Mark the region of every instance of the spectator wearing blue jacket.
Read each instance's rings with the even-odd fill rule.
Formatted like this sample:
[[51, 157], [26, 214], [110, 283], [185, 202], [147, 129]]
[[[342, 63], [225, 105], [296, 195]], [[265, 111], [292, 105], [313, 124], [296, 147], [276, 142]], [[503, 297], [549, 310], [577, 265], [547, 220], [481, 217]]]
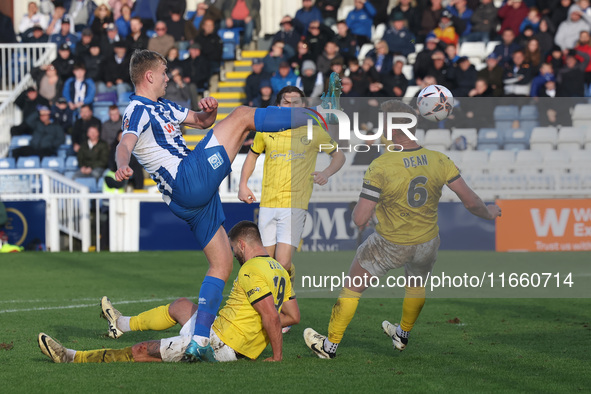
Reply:
[[376, 15], [376, 10], [372, 4], [365, 0], [355, 0], [354, 5], [355, 8], [347, 15], [346, 22], [351, 32], [356, 38], [357, 44], [360, 46], [371, 41], [371, 36], [373, 20]]
[[62, 96], [67, 100], [69, 108], [75, 113], [76, 118], [79, 112], [79, 108], [86, 104], [87, 105], [92, 105], [96, 92], [95, 84], [92, 79], [86, 77], [86, 66], [82, 63], [76, 63], [73, 68], [74, 77], [67, 79], [64, 85]]
[[295, 86], [297, 81], [297, 77], [291, 68], [287, 61], [283, 61], [279, 66], [279, 70], [275, 73], [271, 79], [271, 86], [274, 93], [276, 93], [286, 86]]
[[323, 22], [323, 18], [322, 13], [314, 4], [312, 0], [302, 0], [302, 8], [297, 11], [294, 19], [301, 23], [304, 27], [303, 31], [308, 31], [308, 26], [312, 21], [316, 21]]
[[552, 65], [549, 63], [543, 63], [540, 68], [539, 74], [533, 79], [531, 84], [530, 91], [530, 97], [540, 97], [542, 90], [545, 86], [546, 83], [550, 81], [555, 82], [555, 76]]
[[471, 33], [472, 29], [471, 19], [473, 14], [473, 10], [467, 7], [467, 0], [452, 0], [447, 8], [448, 11], [452, 14], [454, 25], [458, 34], [462, 37], [466, 37]]
[[406, 57], [409, 54], [415, 52], [415, 45], [416, 39], [414, 35], [406, 26], [406, 20], [404, 16], [405, 15], [400, 12], [393, 14], [390, 22], [391, 26], [384, 34], [383, 39], [388, 45], [391, 54], [400, 54]]
[[76, 45], [79, 41], [77, 36], [71, 33], [70, 32], [70, 19], [67, 15], [62, 18], [61, 22], [60, 31], [50, 36], [49, 42], [56, 43], [58, 48], [63, 44], [67, 44], [70, 48], [71, 52], [74, 53]]

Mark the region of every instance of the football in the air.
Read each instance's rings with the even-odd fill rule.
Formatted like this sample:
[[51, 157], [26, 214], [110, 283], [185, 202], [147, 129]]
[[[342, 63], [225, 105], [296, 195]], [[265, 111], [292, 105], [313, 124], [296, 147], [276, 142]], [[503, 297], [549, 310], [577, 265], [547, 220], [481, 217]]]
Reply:
[[417, 106], [420, 114], [427, 119], [434, 122], [440, 121], [445, 119], [453, 112], [454, 100], [452, 93], [445, 87], [441, 85], [430, 85], [420, 91], [417, 100]]

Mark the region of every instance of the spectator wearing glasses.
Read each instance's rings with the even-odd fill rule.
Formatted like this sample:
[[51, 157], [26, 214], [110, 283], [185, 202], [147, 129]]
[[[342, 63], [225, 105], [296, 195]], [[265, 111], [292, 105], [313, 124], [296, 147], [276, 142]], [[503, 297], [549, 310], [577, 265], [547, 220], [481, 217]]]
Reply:
[[156, 33], [156, 36], [149, 39], [147, 49], [164, 55], [168, 53], [169, 49], [175, 46], [175, 40], [171, 35], [167, 33], [167, 27], [166, 23], [162, 21], [157, 21], [154, 29]]

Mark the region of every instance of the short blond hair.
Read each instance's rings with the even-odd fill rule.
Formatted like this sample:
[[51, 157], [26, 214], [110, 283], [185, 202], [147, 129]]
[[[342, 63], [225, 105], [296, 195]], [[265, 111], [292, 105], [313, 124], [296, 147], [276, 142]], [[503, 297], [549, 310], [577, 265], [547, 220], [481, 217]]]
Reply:
[[[380, 107], [383, 113], [408, 113], [416, 116], [418, 115], [416, 110], [406, 103], [400, 100], [389, 100], [382, 103]], [[408, 123], [408, 118], [394, 118], [392, 122], [400, 124]], [[413, 127], [408, 129], [414, 136], [416, 132], [416, 125]], [[399, 130], [394, 130], [394, 133], [403, 133]]]
[[167, 64], [167, 59], [157, 52], [145, 49], [143, 50], [136, 50], [133, 54], [130, 61], [130, 77], [133, 84], [136, 85], [140, 82], [147, 71], [156, 69], [159, 64]]

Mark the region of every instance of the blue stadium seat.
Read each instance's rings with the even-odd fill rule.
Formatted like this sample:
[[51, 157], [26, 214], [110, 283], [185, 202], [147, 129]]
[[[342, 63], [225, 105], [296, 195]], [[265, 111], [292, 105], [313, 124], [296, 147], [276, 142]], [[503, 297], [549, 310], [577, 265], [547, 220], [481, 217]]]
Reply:
[[188, 50], [179, 50], [179, 59], [182, 60], [186, 60], [190, 55]]
[[513, 126], [513, 121], [509, 120], [496, 120], [495, 123], [495, 128], [498, 130], [502, 130], [511, 129]]
[[64, 161], [68, 156], [72, 156], [76, 155], [71, 144], [63, 144], [58, 148], [57, 155], [59, 157], [64, 158]]
[[15, 160], [16, 159], [9, 157], [11, 158], [0, 158], [0, 169], [14, 169], [16, 165]]
[[520, 150], [529, 148], [529, 142], [531, 131], [526, 130], [514, 129], [505, 130], [503, 135], [504, 147], [505, 150]]
[[73, 179], [74, 175], [79, 168], [78, 167], [78, 160], [76, 156], [70, 156], [66, 158], [65, 163], [65, 170], [64, 175], [72, 179]]
[[523, 121], [526, 120], [538, 120], [538, 111], [536, 106], [534, 105], [525, 105], [520, 109], [519, 119]]
[[95, 96], [94, 102], [94, 106], [98, 105], [99, 102], [104, 105], [105, 103], [109, 103], [107, 105], [117, 104], [116, 103], [118, 99], [117, 94], [115, 91], [111, 92], [97, 93]]
[[88, 187], [91, 193], [95, 193], [99, 191], [97, 185], [97, 183], [94, 177], [79, 177], [74, 179], [76, 182], [84, 186]]
[[236, 46], [232, 43], [223, 43], [223, 49], [222, 60], [234, 60], [236, 57]]
[[240, 32], [244, 30], [243, 28], [231, 28], [229, 29], [220, 29], [218, 30], [218, 34], [224, 43], [232, 43], [237, 46], [240, 45]]
[[65, 170], [65, 161], [63, 157], [55, 156], [51, 157], [44, 157], [41, 162], [41, 166], [42, 168], [51, 169], [60, 173], [63, 173]]
[[494, 128], [481, 128], [478, 133], [477, 146], [477, 150], [493, 150], [502, 149], [503, 143], [503, 137], [502, 133], [498, 130]]
[[494, 114], [494, 120], [515, 120], [519, 119], [519, 108], [515, 105], [502, 105], [495, 107]]
[[32, 138], [32, 135], [22, 135], [20, 136], [15, 136], [11, 138], [10, 147], [11, 149], [14, 148], [22, 147], [30, 145], [30, 142]]
[[93, 110], [93, 115], [97, 118], [103, 123], [109, 120], [109, 108], [108, 106], [104, 106], [100, 105], [102, 106], [95, 106]]
[[135, 92], [133, 91], [127, 91], [118, 96], [118, 100], [117, 104], [119, 105], [124, 104], [128, 104], [130, 101], [130, 96]]
[[16, 167], [21, 169], [28, 168], [39, 168], [40, 166], [40, 160], [39, 156], [29, 156], [25, 157], [19, 157], [16, 164]]
[[524, 120], [520, 121], [520, 128], [527, 131], [531, 133], [531, 132], [534, 128], [539, 126], [539, 123], [537, 119], [535, 120]]

